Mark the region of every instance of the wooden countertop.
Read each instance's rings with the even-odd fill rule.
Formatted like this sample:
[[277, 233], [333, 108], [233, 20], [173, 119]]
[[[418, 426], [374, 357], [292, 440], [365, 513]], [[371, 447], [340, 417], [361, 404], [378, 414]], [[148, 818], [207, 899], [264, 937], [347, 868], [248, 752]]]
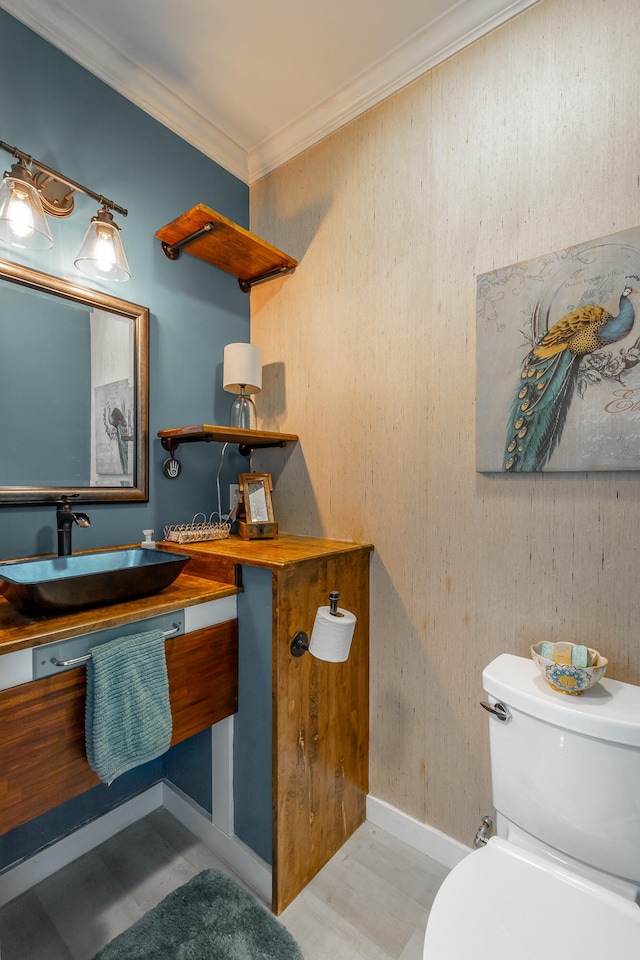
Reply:
[[204, 560], [208, 558], [214, 561], [224, 560], [239, 564], [279, 569], [298, 564], [302, 562], [328, 556], [360, 551], [370, 552], [374, 549], [372, 544], [330, 539], [306, 537], [281, 533], [273, 539], [245, 540], [235, 535], [226, 539], [189, 544], [180, 544], [164, 541], [157, 544], [159, 548], [183, 553]]
[[0, 655], [83, 634], [89, 632], [126, 624], [137, 620], [170, 612], [238, 593], [238, 588], [233, 584], [220, 582], [189, 575], [188, 564], [174, 582], [159, 593], [146, 597], [121, 603], [54, 616], [30, 617], [20, 612], [5, 600], [0, 597]]
[[239, 589], [235, 582], [234, 569], [236, 564], [282, 569], [316, 558], [364, 550], [368, 552], [374, 548], [371, 544], [280, 534], [276, 539], [246, 541], [234, 535], [229, 539], [189, 544], [158, 542], [159, 548], [185, 554], [192, 558], [175, 582], [156, 595], [116, 604], [55, 616], [31, 617], [20, 612], [0, 596], [0, 655], [158, 615], [238, 593]]

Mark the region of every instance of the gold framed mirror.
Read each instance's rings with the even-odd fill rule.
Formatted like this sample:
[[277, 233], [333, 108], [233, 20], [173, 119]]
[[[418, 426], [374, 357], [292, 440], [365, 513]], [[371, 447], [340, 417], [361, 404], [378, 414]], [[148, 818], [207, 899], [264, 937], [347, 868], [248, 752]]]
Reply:
[[0, 260], [0, 408], [3, 412], [1, 438], [0, 504], [51, 502], [64, 493], [77, 494], [82, 502], [148, 501], [148, 389], [149, 309], [9, 261]]

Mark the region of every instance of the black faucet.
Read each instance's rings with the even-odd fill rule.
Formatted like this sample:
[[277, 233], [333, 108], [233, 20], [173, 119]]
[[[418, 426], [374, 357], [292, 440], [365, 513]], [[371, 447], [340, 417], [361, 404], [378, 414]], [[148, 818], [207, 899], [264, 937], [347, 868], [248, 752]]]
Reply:
[[89, 517], [86, 513], [77, 511], [73, 513], [69, 501], [69, 497], [80, 496], [77, 494], [72, 494], [68, 495], [63, 495], [57, 502], [57, 510], [56, 514], [58, 541], [58, 556], [70, 556], [72, 553], [72, 546], [71, 529], [74, 522], [82, 527], [86, 527], [90, 526], [91, 522]]

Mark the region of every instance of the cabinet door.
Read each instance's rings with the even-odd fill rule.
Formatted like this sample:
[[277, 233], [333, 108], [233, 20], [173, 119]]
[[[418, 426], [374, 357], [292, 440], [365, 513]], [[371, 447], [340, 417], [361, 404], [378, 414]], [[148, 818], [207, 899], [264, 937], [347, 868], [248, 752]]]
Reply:
[[[273, 687], [274, 693], [273, 740], [273, 772], [274, 808], [273, 911], [279, 914], [336, 852], [366, 818], [366, 798], [368, 787], [369, 705], [369, 556], [367, 550], [299, 564], [275, 574], [277, 583], [274, 617]], [[340, 591], [340, 606], [356, 614], [357, 623], [348, 660], [342, 663], [320, 662], [309, 653], [297, 659], [290, 654], [290, 641], [300, 629], [311, 635], [317, 607], [327, 604], [330, 590]]]
[[0, 833], [4, 833], [28, 821], [63, 802], [97, 785], [100, 781], [87, 764], [84, 745], [85, 668], [76, 668], [57, 675], [9, 689], [0, 693]]
[[[86, 670], [81, 667], [0, 692], [0, 835], [99, 784], [99, 780], [86, 761], [84, 727], [86, 688]], [[173, 722], [172, 744], [178, 743], [237, 711], [238, 649], [237, 619], [168, 640], [165, 646]]]
[[236, 712], [238, 707], [238, 623], [236, 619], [220, 624], [207, 627], [167, 641], [165, 645], [173, 723], [172, 745], [180, 742]]

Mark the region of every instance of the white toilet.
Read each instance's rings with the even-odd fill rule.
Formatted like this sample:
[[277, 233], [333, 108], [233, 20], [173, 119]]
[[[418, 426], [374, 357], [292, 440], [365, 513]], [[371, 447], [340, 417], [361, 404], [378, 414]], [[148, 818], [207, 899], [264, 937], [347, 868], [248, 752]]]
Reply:
[[429, 915], [422, 960], [501, 960], [605, 960], [637, 960], [640, 956], [640, 687], [605, 678], [579, 697], [553, 692], [531, 660], [505, 654], [497, 658], [483, 671], [483, 685], [488, 695], [493, 794], [497, 817], [497, 835], [454, 867], [439, 890]]

